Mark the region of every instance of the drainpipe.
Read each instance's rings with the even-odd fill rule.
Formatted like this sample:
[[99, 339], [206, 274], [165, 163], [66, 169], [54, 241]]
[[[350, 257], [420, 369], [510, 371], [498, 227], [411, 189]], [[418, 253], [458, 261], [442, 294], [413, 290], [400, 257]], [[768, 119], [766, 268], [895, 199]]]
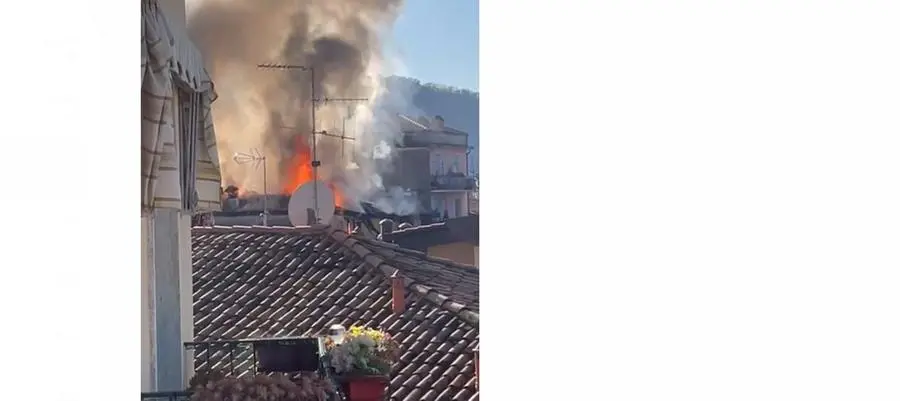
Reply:
[[479, 381], [480, 383], [479, 374], [479, 347], [474, 348], [474, 361], [475, 373], [475, 377], [476, 391], [479, 387]]

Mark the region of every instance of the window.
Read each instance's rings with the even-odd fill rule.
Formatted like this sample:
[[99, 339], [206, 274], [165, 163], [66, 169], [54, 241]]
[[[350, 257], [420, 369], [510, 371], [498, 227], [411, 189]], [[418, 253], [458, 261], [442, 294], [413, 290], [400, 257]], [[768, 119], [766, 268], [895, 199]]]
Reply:
[[446, 210], [447, 207], [445, 198], [439, 197], [434, 197], [432, 201], [432, 206], [434, 210], [440, 214], [443, 214]]
[[431, 171], [432, 175], [439, 175], [443, 165], [443, 161], [441, 159], [440, 154], [435, 153], [431, 153]]
[[176, 134], [178, 142], [177, 147], [180, 158], [180, 180], [182, 192], [182, 209], [188, 211], [193, 211], [198, 199], [196, 188], [196, 147], [198, 138], [203, 128], [201, 113], [202, 108], [201, 97], [199, 93], [176, 88], [175, 102], [181, 107], [174, 108], [178, 121]]

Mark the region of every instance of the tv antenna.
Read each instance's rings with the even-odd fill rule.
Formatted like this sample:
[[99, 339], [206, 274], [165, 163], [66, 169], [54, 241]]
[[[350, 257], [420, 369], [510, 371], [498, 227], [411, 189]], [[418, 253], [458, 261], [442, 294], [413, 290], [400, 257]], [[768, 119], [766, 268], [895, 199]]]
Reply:
[[263, 204], [262, 225], [267, 226], [268, 211], [267, 202], [268, 195], [267, 190], [267, 180], [266, 157], [260, 153], [257, 149], [253, 148], [250, 153], [246, 153], [238, 152], [234, 154], [233, 159], [238, 165], [253, 164], [254, 169], [262, 166], [263, 178]]
[[318, 104], [332, 102], [353, 102], [368, 101], [368, 98], [318, 98], [316, 94], [316, 78], [315, 80], [316, 67], [312, 66], [289, 64], [280, 64], [266, 63], [264, 64], [258, 64], [256, 68], [265, 69], [294, 70], [308, 71], [310, 75], [311, 102], [312, 102], [311, 112], [312, 130], [311, 128], [312, 152], [312, 159], [311, 164], [313, 171], [313, 196], [314, 210], [317, 216], [319, 215], [319, 198], [317, 194], [319, 190], [318, 179], [318, 168], [321, 164], [317, 156], [317, 145], [316, 116], [315, 112]]
[[[324, 130], [315, 133], [316, 135], [320, 135], [330, 137], [337, 138], [341, 140], [341, 161], [343, 164], [344, 158], [344, 153], [345, 146], [344, 148], [345, 141], [354, 141], [357, 139], [354, 137], [346, 136], [344, 132], [339, 135], [330, 133]], [[299, 128], [295, 127], [283, 126], [280, 128], [291, 130], [296, 130]]]

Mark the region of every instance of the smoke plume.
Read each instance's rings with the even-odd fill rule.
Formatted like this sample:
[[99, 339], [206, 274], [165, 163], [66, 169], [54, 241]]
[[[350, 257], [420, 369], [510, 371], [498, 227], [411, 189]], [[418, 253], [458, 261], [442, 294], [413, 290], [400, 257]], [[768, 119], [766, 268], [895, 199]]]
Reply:
[[[339, 136], [343, 132], [356, 139], [352, 141], [321, 135], [317, 137], [320, 180], [334, 184], [344, 201], [366, 200], [380, 190], [381, 206], [408, 209], [408, 194], [396, 194], [396, 189], [381, 188], [382, 159], [388, 155], [400, 131], [389, 122], [379, 123], [378, 114], [386, 112], [385, 99], [398, 105], [409, 100], [384, 95], [381, 76], [388, 74], [382, 41], [398, 14], [403, 0], [188, 0], [190, 35], [201, 51], [219, 96], [213, 107], [224, 185], [232, 184], [249, 192], [262, 192], [262, 172], [251, 165], [240, 165], [232, 160], [234, 153], [258, 149], [268, 160], [268, 193], [288, 193], [311, 178], [309, 139], [313, 129], [311, 110], [312, 84], [317, 98], [368, 98], [367, 102], [321, 102], [316, 109], [315, 130]], [[314, 73], [297, 69], [261, 69], [256, 66], [264, 63], [314, 66]]]

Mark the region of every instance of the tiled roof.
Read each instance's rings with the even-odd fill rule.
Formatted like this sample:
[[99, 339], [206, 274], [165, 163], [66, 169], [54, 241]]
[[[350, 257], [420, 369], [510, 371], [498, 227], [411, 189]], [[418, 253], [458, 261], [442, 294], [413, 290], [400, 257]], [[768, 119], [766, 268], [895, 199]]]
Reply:
[[394, 243], [404, 248], [425, 251], [430, 246], [460, 242], [466, 242], [475, 245], [479, 245], [479, 215], [469, 215], [451, 219], [436, 223], [411, 227], [394, 231], [388, 234], [383, 235], [383, 240]]
[[[417, 119], [407, 115], [402, 114], [398, 114], [401, 131], [406, 132], [425, 131], [433, 129], [430, 125], [431, 119], [423, 116]], [[466, 132], [445, 125], [437, 130], [453, 134], [467, 135]]]
[[427, 130], [428, 126], [417, 120], [409, 116], [402, 114], [397, 114], [400, 120], [402, 125], [401, 126], [404, 131]]
[[[478, 344], [478, 270], [378, 241], [350, 236], [345, 231], [322, 227], [199, 227], [192, 229], [195, 341], [204, 341], [247, 338], [319, 335], [332, 324], [365, 325], [382, 328], [397, 338], [404, 352], [393, 372], [389, 392], [391, 400], [461, 401], [478, 400], [473, 351]], [[391, 310], [390, 276], [395, 273], [404, 280], [407, 306], [402, 314], [394, 315]], [[197, 369], [203, 369], [206, 360], [197, 355]], [[214, 366], [217, 362], [214, 357], [208, 362]]]

